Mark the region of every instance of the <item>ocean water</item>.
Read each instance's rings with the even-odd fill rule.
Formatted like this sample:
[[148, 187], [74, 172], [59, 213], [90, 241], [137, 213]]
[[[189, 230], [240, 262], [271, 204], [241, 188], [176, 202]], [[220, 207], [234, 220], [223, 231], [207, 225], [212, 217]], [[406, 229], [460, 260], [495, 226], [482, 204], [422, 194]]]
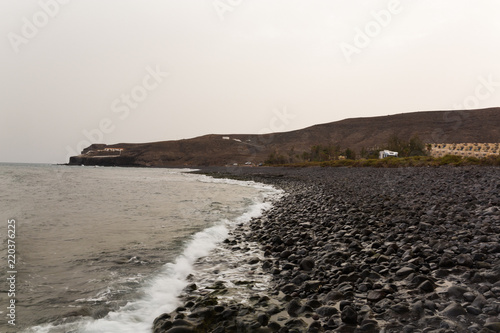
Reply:
[[15, 286], [16, 326], [8, 325], [8, 285], [5, 281], [0, 288], [0, 332], [150, 332], [153, 319], [162, 313], [173, 311], [179, 304], [178, 295], [192, 279], [201, 287], [222, 278], [227, 285], [244, 278], [249, 273], [255, 282], [254, 289], [265, 289], [268, 280], [264, 274], [259, 275], [240, 264], [244, 256], [261, 256], [257, 244], [246, 244], [246, 251], [236, 254], [219, 245], [235, 229], [272, 206], [272, 201], [282, 193], [263, 184], [211, 178], [176, 169], [116, 168], [13, 164], [0, 164], [0, 201], [2, 224], [0, 230], [0, 280], [7, 281], [7, 220], [16, 220], [16, 281]]

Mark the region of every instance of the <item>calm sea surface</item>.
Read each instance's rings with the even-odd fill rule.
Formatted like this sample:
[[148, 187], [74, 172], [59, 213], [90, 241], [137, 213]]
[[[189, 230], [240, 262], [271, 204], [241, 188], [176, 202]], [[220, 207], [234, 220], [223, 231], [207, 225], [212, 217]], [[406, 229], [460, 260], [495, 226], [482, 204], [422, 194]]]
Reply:
[[[162, 313], [172, 311], [178, 304], [177, 296], [187, 283], [186, 278], [195, 269], [193, 265], [202, 257], [211, 257], [234, 225], [246, 221], [270, 207], [269, 200], [279, 194], [275, 189], [255, 183], [213, 179], [205, 176], [186, 173], [185, 170], [164, 169], [80, 167], [16, 164], [0, 164], [0, 278], [3, 282], [0, 288], [0, 332], [149, 332], [154, 318]], [[15, 297], [8, 297], [7, 270], [7, 222], [10, 218], [16, 220], [16, 266]], [[15, 299], [16, 326], [8, 325], [9, 301]]]

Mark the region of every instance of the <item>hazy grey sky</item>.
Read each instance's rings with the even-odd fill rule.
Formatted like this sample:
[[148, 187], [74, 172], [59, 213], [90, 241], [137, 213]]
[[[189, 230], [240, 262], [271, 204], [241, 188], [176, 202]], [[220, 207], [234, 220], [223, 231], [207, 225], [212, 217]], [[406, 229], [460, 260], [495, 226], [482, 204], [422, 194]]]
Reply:
[[66, 162], [70, 152], [79, 152], [90, 140], [107, 143], [156, 141], [186, 138], [212, 133], [256, 133], [294, 130], [315, 124], [355, 117], [382, 115], [415, 111], [500, 106], [500, 1], [442, 1], [264, 0], [0, 0], [0, 162]]

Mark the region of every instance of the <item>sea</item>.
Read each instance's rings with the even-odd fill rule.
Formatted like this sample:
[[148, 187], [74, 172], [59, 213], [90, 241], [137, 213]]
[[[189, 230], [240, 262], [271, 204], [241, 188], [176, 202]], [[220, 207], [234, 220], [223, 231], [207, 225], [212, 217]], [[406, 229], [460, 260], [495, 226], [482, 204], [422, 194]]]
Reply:
[[[189, 169], [100, 167], [32, 164], [0, 164], [0, 319], [0, 332], [23, 332], [30, 333], [53, 332], [91, 333], [108, 332], [151, 332], [154, 319], [161, 314], [171, 312], [182, 304], [179, 296], [188, 284], [195, 283], [202, 287], [221, 279], [227, 284], [252, 276], [254, 290], [265, 290], [269, 281], [265, 274], [253, 271], [244, 265], [245, 256], [263, 256], [257, 244], [246, 243], [244, 251], [236, 252], [224, 248], [223, 242], [252, 218], [260, 216], [284, 193], [270, 186], [253, 182], [214, 178], [194, 173]], [[243, 290], [241, 294], [231, 296], [244, 303], [247, 296]]]

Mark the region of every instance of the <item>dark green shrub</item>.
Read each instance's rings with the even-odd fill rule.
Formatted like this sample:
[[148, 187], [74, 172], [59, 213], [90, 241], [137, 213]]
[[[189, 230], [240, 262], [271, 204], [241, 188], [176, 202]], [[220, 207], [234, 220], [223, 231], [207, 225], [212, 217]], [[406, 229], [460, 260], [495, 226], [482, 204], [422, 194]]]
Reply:
[[454, 155], [446, 155], [442, 157], [441, 157], [439, 161], [439, 164], [442, 165], [457, 165], [461, 164], [462, 160], [463, 160], [462, 156]]

